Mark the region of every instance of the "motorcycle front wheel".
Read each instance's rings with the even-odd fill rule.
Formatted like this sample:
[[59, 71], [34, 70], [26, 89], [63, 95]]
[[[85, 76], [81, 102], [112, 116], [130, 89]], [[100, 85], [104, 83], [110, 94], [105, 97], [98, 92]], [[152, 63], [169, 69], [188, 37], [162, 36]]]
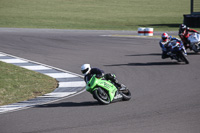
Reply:
[[195, 53], [198, 53], [199, 51], [196, 45], [194, 45], [193, 48], [192, 48]]
[[131, 99], [131, 93], [129, 89], [125, 89], [121, 91], [118, 92], [123, 96], [123, 99], [121, 100], [127, 101]]
[[96, 89], [93, 93], [93, 95], [97, 100], [100, 104], [102, 104], [106, 105], [110, 103], [110, 101], [111, 103], [110, 98], [108, 94], [105, 90], [100, 87]]
[[187, 64], [189, 64], [189, 62], [185, 54], [184, 55], [184, 51], [181, 51], [180, 55], [181, 53], [181, 60], [182, 60]]

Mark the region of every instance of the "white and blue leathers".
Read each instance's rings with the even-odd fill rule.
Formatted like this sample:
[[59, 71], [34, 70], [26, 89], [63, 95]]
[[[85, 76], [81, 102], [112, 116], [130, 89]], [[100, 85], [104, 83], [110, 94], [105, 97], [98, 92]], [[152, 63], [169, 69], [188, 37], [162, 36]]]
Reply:
[[169, 52], [170, 54], [171, 50], [170, 48], [171, 48], [168, 44], [172, 41], [174, 40], [180, 43], [180, 44], [183, 49], [185, 54], [187, 54], [187, 53], [183, 44], [182, 41], [174, 37], [169, 36], [167, 41], [165, 42], [161, 39], [159, 43], [159, 44], [161, 48], [163, 53], [162, 52], [162, 57], [163, 59], [169, 57]]
[[183, 45], [182, 41], [174, 37], [172, 39], [172, 35], [171, 37], [170, 35], [167, 42], [163, 42], [162, 38], [159, 43], [162, 50], [163, 51], [168, 52], [169, 50], [168, 42], [169, 43], [171, 41], [175, 40], [181, 44], [182, 45]]

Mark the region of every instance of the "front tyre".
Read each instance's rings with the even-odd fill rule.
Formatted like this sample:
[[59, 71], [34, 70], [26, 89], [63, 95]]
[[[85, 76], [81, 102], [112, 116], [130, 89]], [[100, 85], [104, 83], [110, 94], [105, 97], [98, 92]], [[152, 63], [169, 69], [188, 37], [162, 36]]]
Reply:
[[94, 96], [96, 100], [97, 98], [97, 101], [101, 104], [107, 105], [108, 104], [111, 102], [110, 99], [110, 98], [107, 92], [103, 89], [99, 87], [100, 88], [98, 88], [93, 92], [93, 96]]
[[123, 99], [121, 100], [127, 101], [131, 99], [131, 94], [130, 90], [126, 88], [127, 89], [125, 89], [121, 91], [118, 92], [123, 96]]
[[198, 47], [197, 45], [193, 44], [192, 48], [195, 53], [198, 53], [199, 52]]
[[189, 62], [185, 54], [184, 55], [184, 51], [181, 51], [180, 55], [181, 53], [181, 59], [187, 64], [189, 64]]

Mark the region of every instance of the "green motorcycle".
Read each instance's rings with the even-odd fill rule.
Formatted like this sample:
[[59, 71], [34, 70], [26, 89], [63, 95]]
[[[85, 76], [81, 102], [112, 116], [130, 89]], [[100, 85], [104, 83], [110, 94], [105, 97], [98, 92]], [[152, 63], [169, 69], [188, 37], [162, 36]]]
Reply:
[[96, 75], [93, 75], [89, 82], [86, 85], [86, 90], [91, 93], [96, 100], [101, 104], [105, 104], [106, 105], [112, 102], [117, 101], [124, 100], [122, 101], [127, 101], [131, 99], [131, 93], [128, 88], [125, 87], [127, 86], [122, 85], [122, 89], [118, 90], [114, 84], [109, 80], [105, 80], [103, 77], [99, 78], [96, 77]]

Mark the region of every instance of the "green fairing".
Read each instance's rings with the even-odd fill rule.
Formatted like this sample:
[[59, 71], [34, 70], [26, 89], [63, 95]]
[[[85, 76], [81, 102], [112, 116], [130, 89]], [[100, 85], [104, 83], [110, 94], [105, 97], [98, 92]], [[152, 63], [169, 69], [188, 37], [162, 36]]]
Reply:
[[109, 81], [105, 80], [101, 78], [100, 79], [96, 78], [96, 75], [93, 75], [93, 76], [87, 84], [86, 86], [86, 90], [91, 93], [99, 87], [100, 87], [108, 91], [109, 96], [111, 101], [114, 99], [115, 93], [117, 90], [117, 88]]

